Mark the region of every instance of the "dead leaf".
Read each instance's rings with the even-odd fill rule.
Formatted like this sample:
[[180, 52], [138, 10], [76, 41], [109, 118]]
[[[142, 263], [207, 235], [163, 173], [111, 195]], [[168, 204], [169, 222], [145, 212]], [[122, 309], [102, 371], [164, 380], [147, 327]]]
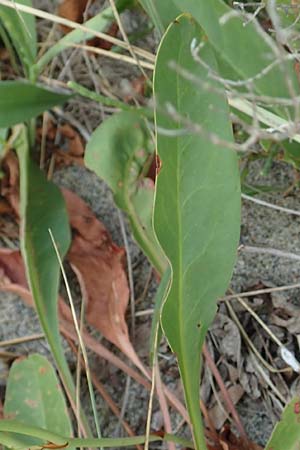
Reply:
[[[220, 430], [224, 424], [228, 417], [228, 412], [226, 411], [226, 407], [223, 407], [223, 409], [221, 409], [219, 403], [217, 403], [209, 410], [209, 414], [212, 421], [216, 429], [216, 430]], [[228, 394], [232, 401], [235, 406], [240, 400], [245, 392], [243, 388], [240, 384], [235, 384], [227, 388]], [[222, 396], [221, 393], [220, 393], [219, 397], [221, 400]]]
[[294, 304], [290, 301], [288, 301], [286, 297], [277, 293], [273, 293], [271, 297], [274, 308], [270, 317], [270, 321], [273, 325], [281, 327], [287, 329], [289, 333], [298, 335], [300, 332], [299, 316], [300, 310], [299, 306]]
[[[63, 0], [61, 4], [59, 5], [58, 10], [58, 15], [61, 17], [65, 18], [74, 22], [81, 23], [83, 22], [83, 17], [86, 7], [88, 3], [88, 0]], [[72, 30], [71, 28], [63, 25], [61, 27], [65, 33], [67, 33]]]
[[13, 250], [2, 248], [0, 248], [0, 290], [14, 293], [18, 295], [25, 300], [25, 302], [28, 306], [33, 307], [33, 302], [31, 293], [30, 293], [26, 278], [25, 270], [20, 250]]
[[85, 304], [86, 318], [87, 322], [98, 330], [107, 339], [114, 344], [144, 372], [144, 368], [137, 355], [130, 341], [125, 317], [129, 296], [129, 289], [123, 263], [124, 259], [124, 249], [119, 248], [112, 240], [104, 226], [95, 216], [91, 209], [74, 193], [64, 189], [63, 192], [73, 232], [73, 240], [68, 255], [68, 259], [78, 279]]
[[223, 450], [263, 450], [262, 447], [257, 444], [242, 437], [238, 437], [232, 432], [230, 427], [229, 425], [225, 425], [222, 430], [220, 434], [220, 443], [221, 445]]
[[[46, 162], [50, 159], [53, 154], [55, 154], [55, 167], [66, 166], [73, 164], [84, 165], [83, 159], [84, 151], [84, 143], [78, 131], [68, 124], [58, 125], [49, 119], [48, 118], [46, 130]], [[37, 128], [37, 139], [38, 145], [41, 145], [44, 131], [43, 127]]]
[[225, 356], [231, 360], [231, 361], [238, 362], [240, 357], [241, 351], [241, 339], [240, 332], [236, 324], [227, 316], [221, 313], [218, 313], [212, 326], [210, 330], [215, 337], [218, 343], [218, 348], [221, 354]]
[[84, 146], [82, 141], [78, 132], [74, 130], [75, 129], [68, 124], [65, 124], [59, 127], [60, 134], [61, 133], [68, 141], [68, 153], [73, 156], [80, 157], [82, 157], [84, 153]]
[[[113, 43], [109, 42], [104, 39], [99, 38], [95, 38], [88, 41], [88, 44], [92, 46], [101, 48], [108, 51], [112, 49]], [[118, 33], [119, 29], [117, 22], [113, 22], [110, 26], [106, 32], [109, 36], [116, 37]]]
[[17, 157], [13, 151], [9, 151], [6, 155], [2, 162], [2, 168], [4, 172], [4, 176], [1, 181], [1, 194], [7, 201], [17, 216], [19, 215], [19, 166]]

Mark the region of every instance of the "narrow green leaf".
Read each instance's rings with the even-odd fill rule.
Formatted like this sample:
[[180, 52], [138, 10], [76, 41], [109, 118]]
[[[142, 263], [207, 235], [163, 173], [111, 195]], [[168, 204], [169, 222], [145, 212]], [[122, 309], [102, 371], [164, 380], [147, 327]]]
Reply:
[[[55, 44], [50, 47], [38, 61], [35, 67], [35, 69], [38, 75], [46, 65], [56, 56], [61, 52], [69, 47], [73, 44], [77, 44], [88, 39], [92, 38], [94, 35], [92, 31], [89, 33], [83, 31], [79, 29], [75, 29], [68, 33]], [[103, 31], [108, 27], [112, 20], [113, 20], [114, 16], [110, 7], [108, 7], [102, 11], [94, 17], [84, 23], [84, 26], [90, 29], [98, 32]]]
[[[27, 78], [31, 79], [32, 67], [35, 62], [37, 51], [37, 43], [36, 24], [34, 15], [21, 12], [14, 9], [0, 5], [0, 19], [11, 39], [17, 53], [24, 68]], [[32, 0], [20, 0], [19, 3], [28, 6], [32, 6]]]
[[20, 169], [20, 195], [21, 245], [22, 254], [26, 269], [27, 278], [34, 300], [39, 319], [48, 342], [53, 356], [60, 372], [64, 386], [75, 400], [75, 392], [73, 380], [66, 361], [60, 338], [57, 311], [57, 304], [60, 274], [59, 264], [48, 230], [51, 229], [62, 258], [64, 257], [70, 244], [70, 232], [67, 213], [61, 192], [52, 182], [48, 181], [45, 176], [30, 158], [25, 126], [17, 126], [14, 132], [18, 133], [14, 144], [18, 154]]
[[165, 31], [167, 27], [171, 22], [173, 20], [180, 14], [180, 10], [177, 8], [172, 0], [163, 0], [165, 1], [157, 0], [139, 0], [144, 9], [147, 13], [151, 19], [159, 33], [162, 36]]
[[270, 439], [267, 444], [265, 450], [298, 450], [300, 442], [300, 429], [299, 425], [300, 421], [300, 397], [297, 396], [286, 406], [283, 412], [282, 417], [280, 421], [275, 427], [272, 434]]
[[[17, 434], [19, 438], [15, 438], [15, 442], [22, 442], [24, 436], [36, 437], [45, 443], [50, 442], [67, 449], [74, 447], [83, 447], [96, 448], [100, 447], [107, 448], [118, 448], [123, 447], [128, 448], [139, 444], [143, 444], [146, 440], [146, 435], [120, 438], [70, 438], [67, 436], [62, 436], [56, 433], [33, 426], [29, 426], [14, 420], [0, 420], [0, 442], [5, 444], [7, 440], [4, 434], [8, 432]], [[182, 448], [194, 448], [192, 442], [184, 438], [179, 437], [166, 433], [165, 432], [163, 437], [156, 435], [149, 435], [149, 442], [161, 441], [169, 442], [173, 442], [177, 444]], [[40, 450], [40, 447], [33, 447], [32, 450]], [[20, 450], [18, 447], [14, 447]]]
[[152, 218], [154, 187], [153, 181], [145, 177], [145, 169], [152, 159], [153, 150], [149, 144], [149, 137], [144, 122], [136, 112], [130, 112], [126, 111], [113, 116], [100, 125], [93, 134], [86, 148], [85, 157], [86, 166], [92, 170], [109, 185], [114, 194], [114, 199], [118, 207], [125, 211], [128, 215], [135, 238], [152, 263], [160, 273], [163, 273], [166, 263], [153, 231]]
[[[275, 49], [277, 44], [272, 39], [255, 21], [249, 21], [245, 27], [245, 18], [243, 18], [240, 13], [234, 11], [221, 0], [177, 0], [173, 0], [181, 10], [181, 11], [191, 13], [203, 29], [207, 35], [208, 40], [216, 50], [218, 58], [220, 71], [221, 76], [228, 79], [244, 81], [258, 75], [275, 60], [279, 61], [278, 56], [274, 54], [272, 47]], [[291, 98], [291, 93], [288, 87], [287, 79], [289, 79], [296, 93], [299, 93], [299, 84], [292, 60], [291, 61], [285, 60], [284, 63], [275, 64], [273, 68], [264, 75], [253, 79], [253, 86], [258, 94], [266, 95], [276, 97]], [[213, 10], [219, 24], [217, 33], [215, 25], [212, 21], [207, 19], [207, 15], [203, 14], [202, 9], [208, 7]], [[199, 57], [202, 58], [202, 50], [200, 50]]]
[[[201, 426], [201, 415], [199, 407], [200, 355], [206, 332], [215, 315], [217, 298], [224, 294], [232, 273], [239, 238], [240, 216], [240, 188], [237, 156], [233, 151], [213, 144], [209, 138], [209, 133], [217, 133], [221, 138], [230, 142], [233, 138], [228, 106], [224, 95], [198, 88], [171, 69], [169, 63], [174, 61], [201, 80], [207, 80], [208, 70], [194, 60], [190, 51], [190, 45], [193, 38], [200, 42], [202, 38], [201, 29], [190, 16], [185, 15], [176, 20], [169, 28], [158, 51], [154, 81], [154, 91], [157, 105], [156, 120], [158, 129], [157, 140], [157, 149], [162, 165], [157, 181], [154, 216], [154, 226], [160, 243], [171, 265], [172, 271], [171, 286], [162, 311], [162, 326], [170, 344], [178, 359], [188, 409], [192, 424], [196, 449], [206, 449]], [[189, 133], [184, 134], [176, 132], [185, 128], [184, 121], [186, 119], [202, 126], [205, 132], [202, 136]], [[202, 56], [203, 60], [217, 71], [218, 70], [212, 49], [208, 45], [203, 49]], [[183, 123], [176, 121], [160, 110], [168, 103], [172, 105], [183, 119]], [[173, 137], [160, 134], [161, 129], [174, 130]]]
[[67, 101], [70, 97], [70, 95], [62, 94], [56, 92], [30, 83], [18, 81], [0, 81], [0, 127], [2, 128], [11, 126], [28, 120], [35, 117], [44, 111]]
[[[72, 433], [72, 429], [70, 419], [67, 410], [66, 402], [54, 370], [45, 357], [36, 354], [24, 359], [18, 360], [11, 367], [7, 383], [4, 407], [4, 415], [6, 418], [15, 419], [25, 424], [51, 430], [56, 433], [69, 437]], [[32, 438], [28, 438], [28, 446], [34, 444]]]

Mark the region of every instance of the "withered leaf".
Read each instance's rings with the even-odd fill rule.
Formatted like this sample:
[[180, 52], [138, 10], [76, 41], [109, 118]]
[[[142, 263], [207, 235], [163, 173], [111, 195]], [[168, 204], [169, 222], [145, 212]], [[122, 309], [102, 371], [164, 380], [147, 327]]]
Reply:
[[[88, 0], [63, 0], [58, 9], [58, 15], [74, 22], [82, 23], [83, 21], [83, 15], [85, 11], [86, 7], [88, 3]], [[66, 26], [62, 26], [63, 29], [66, 33], [70, 31], [70, 28]]]
[[129, 289], [123, 263], [124, 257], [124, 249], [119, 248], [113, 241], [102, 223], [97, 219], [92, 211], [82, 199], [72, 192], [64, 189], [63, 193], [70, 219], [70, 223], [73, 231], [73, 240], [68, 255], [68, 259], [77, 276], [85, 303], [86, 318], [87, 322], [101, 332], [104, 337], [114, 344], [121, 350], [139, 367], [143, 369], [138, 357], [130, 341], [125, 315], [129, 297]]

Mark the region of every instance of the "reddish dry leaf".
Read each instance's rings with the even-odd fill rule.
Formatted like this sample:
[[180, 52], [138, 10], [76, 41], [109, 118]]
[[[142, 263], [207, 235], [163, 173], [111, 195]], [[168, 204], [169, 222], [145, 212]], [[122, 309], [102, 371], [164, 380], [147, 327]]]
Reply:
[[29, 290], [26, 278], [25, 270], [22, 258], [20, 251], [1, 248], [0, 251], [0, 289], [7, 292], [11, 292], [16, 294], [20, 296], [25, 302], [29, 306], [33, 307], [33, 303], [32, 296]]
[[[113, 43], [109, 42], [104, 39], [98, 38], [97, 37], [88, 41], [88, 44], [95, 47], [101, 48], [108, 51], [112, 49]], [[118, 33], [119, 29], [117, 22], [113, 22], [110, 26], [106, 32], [109, 36], [116, 37]]]
[[6, 155], [2, 163], [2, 167], [5, 174], [1, 181], [1, 194], [7, 201], [17, 216], [18, 216], [19, 212], [19, 169], [18, 160], [14, 152], [10, 151]]
[[[83, 22], [83, 17], [86, 7], [88, 3], [88, 0], [63, 0], [58, 9], [58, 15], [74, 22], [81, 23]], [[66, 26], [62, 26], [63, 31], [66, 33], [72, 30], [70, 28]]]
[[71, 155], [78, 157], [82, 157], [84, 153], [84, 146], [82, 141], [78, 132], [74, 130], [75, 129], [68, 124], [66, 124], [59, 127], [60, 134], [61, 133], [68, 141], [68, 153]]
[[7, 214], [11, 214], [13, 211], [11, 207], [7, 201], [3, 199], [0, 199], [0, 215]]
[[[58, 126], [49, 119], [48, 118], [46, 130], [46, 161], [48, 161], [55, 152], [55, 162], [56, 166], [66, 166], [72, 164], [76, 164], [83, 165], [84, 144], [78, 132], [73, 127], [68, 124]], [[43, 132], [44, 132], [43, 127], [37, 128], [37, 140], [39, 145], [41, 145]]]
[[[71, 21], [79, 23], [83, 23], [84, 18], [84, 14], [89, 0], [63, 0], [58, 9], [58, 15]], [[87, 41], [88, 45], [89, 45], [105, 49], [106, 50], [110, 50], [113, 44], [105, 40], [96, 37]], [[119, 29], [117, 23], [113, 22], [108, 29], [106, 33], [111, 36], [116, 36]], [[64, 33], [72, 32], [72, 28], [64, 25], [60, 25]]]
[[106, 229], [83, 200], [69, 190], [63, 190], [72, 229], [74, 233], [71, 247], [68, 254], [68, 259], [79, 281], [85, 303], [87, 322], [101, 332], [103, 336], [119, 348], [142, 369], [142, 366], [130, 342], [127, 325], [125, 319], [125, 315], [129, 297], [129, 288], [123, 264], [124, 256], [124, 250], [114, 244]]

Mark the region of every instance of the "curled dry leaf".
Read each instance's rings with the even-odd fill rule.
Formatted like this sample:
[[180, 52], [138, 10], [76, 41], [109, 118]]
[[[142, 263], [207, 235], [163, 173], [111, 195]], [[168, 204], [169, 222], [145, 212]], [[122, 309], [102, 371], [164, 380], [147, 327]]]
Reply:
[[124, 250], [115, 245], [107, 231], [84, 201], [72, 192], [64, 189], [63, 193], [70, 219], [70, 223], [73, 231], [73, 240], [68, 255], [68, 259], [77, 276], [85, 303], [86, 318], [87, 322], [101, 332], [104, 337], [114, 344], [121, 350], [143, 371], [143, 367], [137, 355], [130, 342], [128, 330], [125, 319], [125, 315], [129, 297], [129, 289], [123, 263], [124, 257]]

